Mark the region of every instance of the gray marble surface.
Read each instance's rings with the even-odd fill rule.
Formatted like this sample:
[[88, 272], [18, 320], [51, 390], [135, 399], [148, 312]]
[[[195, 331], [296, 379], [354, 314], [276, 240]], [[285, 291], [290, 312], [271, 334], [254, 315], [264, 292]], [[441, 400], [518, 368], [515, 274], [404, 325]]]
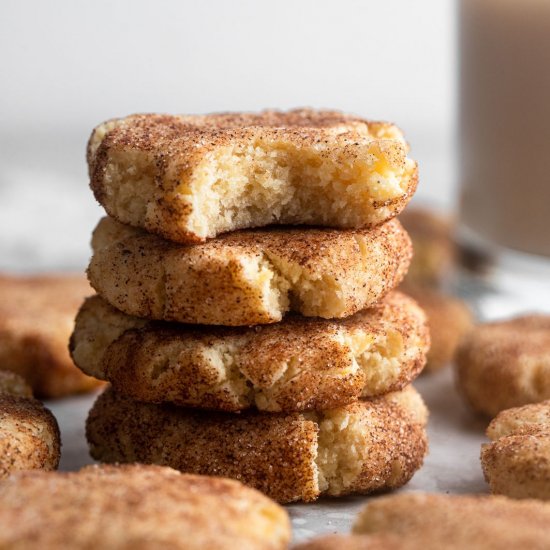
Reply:
[[[448, 493], [471, 493], [487, 492], [487, 487], [483, 479], [479, 460], [480, 446], [485, 439], [484, 434], [485, 424], [470, 413], [455, 390], [450, 368], [436, 374], [423, 376], [415, 384], [430, 409], [429, 433], [430, 451], [423, 467], [402, 491], [424, 491]], [[324, 499], [312, 504], [295, 504], [286, 506], [292, 519], [295, 542], [302, 541], [315, 535], [325, 533], [348, 532], [359, 509], [372, 497], [356, 497]], [[95, 399], [93, 395], [48, 402], [48, 405], [59, 421], [63, 441], [61, 470], [73, 470], [93, 462], [89, 456], [84, 434], [84, 425], [87, 412]]]

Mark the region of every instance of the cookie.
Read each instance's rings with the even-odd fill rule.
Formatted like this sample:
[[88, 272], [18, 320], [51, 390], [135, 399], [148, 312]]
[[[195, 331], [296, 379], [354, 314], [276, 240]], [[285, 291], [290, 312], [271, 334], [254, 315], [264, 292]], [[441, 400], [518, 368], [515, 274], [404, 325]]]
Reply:
[[17, 374], [10, 371], [4, 371], [0, 370], [0, 395], [8, 395], [27, 398], [33, 398], [33, 394], [32, 389], [24, 379]]
[[84, 276], [80, 275], [57, 274], [53, 275], [23, 276], [0, 275], [0, 369], [12, 371], [22, 376], [30, 385], [37, 396], [46, 398], [57, 397], [88, 391], [99, 386], [98, 381], [85, 375], [75, 367], [67, 348], [76, 313], [85, 296], [90, 295], [92, 291]]
[[77, 472], [26, 472], [15, 475], [0, 484], [0, 546], [4, 548], [79, 549], [106, 548], [151, 550], [161, 548], [193, 550], [204, 549], [282, 550], [286, 548], [290, 537], [290, 526], [287, 514], [282, 508], [259, 493], [233, 480], [182, 474], [171, 469], [154, 466], [128, 465], [124, 466], [88, 466]]
[[303, 543], [293, 546], [291, 550], [431, 550], [424, 543], [416, 540], [410, 540], [390, 535], [356, 535], [333, 534], [318, 537]]
[[292, 229], [270, 229], [230, 233], [201, 245], [180, 245], [166, 241], [105, 217], [95, 230], [92, 242], [94, 252], [88, 271], [89, 280], [99, 294], [116, 308], [130, 315], [146, 318], [197, 324], [211, 324], [231, 326], [279, 322], [287, 311], [326, 318], [346, 317], [376, 303], [402, 280], [409, 264], [412, 252], [410, 241], [398, 221], [391, 221], [372, 230]]
[[60, 434], [56, 419], [48, 409], [44, 407], [42, 403], [32, 397], [32, 390], [20, 376], [8, 371], [0, 371], [0, 479], [4, 478], [16, 471], [38, 469], [53, 470], [58, 467], [60, 456]]
[[337, 321], [288, 315], [281, 323], [256, 327], [213, 327], [182, 325], [144, 320], [121, 313], [98, 296], [88, 299], [79, 311], [70, 347], [75, 363], [86, 373], [111, 383], [116, 391], [138, 401], [161, 403], [168, 402], [181, 406], [215, 409], [235, 412], [253, 407], [270, 412], [284, 411], [321, 410], [341, 406], [363, 397], [370, 397], [401, 389], [412, 381], [422, 369], [429, 345], [429, 334], [424, 314], [412, 299], [397, 292], [387, 295], [377, 306]]
[[[517, 548], [533, 550], [542, 550], [550, 547], [550, 504], [533, 501], [518, 501], [497, 496], [447, 495], [440, 494], [404, 493], [398, 495], [384, 496], [372, 501], [360, 512], [353, 529], [354, 534], [384, 535], [397, 536], [406, 544], [397, 548], [420, 548], [420, 545], [427, 550], [445, 549], [450, 550], [500, 550], [504, 548]], [[413, 543], [410, 547], [406, 545], [407, 540]]]
[[496, 440], [502, 437], [515, 433], [528, 433], [535, 429], [540, 429], [545, 427], [550, 427], [550, 400], [542, 402], [509, 409], [501, 411], [491, 422], [487, 429], [487, 436], [492, 440]]
[[492, 421], [487, 430], [487, 435], [494, 442], [482, 446], [481, 459], [483, 471], [492, 493], [504, 495], [515, 498], [534, 498], [550, 500], [550, 400], [538, 403], [503, 411]]
[[408, 147], [399, 129], [391, 124], [370, 121], [336, 112], [304, 110], [290, 112], [232, 113], [201, 116], [137, 115], [107, 121], [94, 129], [88, 145], [88, 163], [92, 189], [96, 198], [109, 215], [120, 221], [180, 243], [200, 242], [224, 232], [277, 224], [303, 224], [342, 228], [373, 227], [400, 213], [416, 189], [418, 176], [416, 163], [407, 157]]
[[528, 315], [508, 320], [488, 323], [478, 326], [464, 341], [459, 348], [456, 358], [457, 380], [459, 388], [474, 410], [485, 415], [493, 417], [501, 410], [550, 399], [550, 315]]
[[418, 286], [437, 287], [444, 283], [449, 276], [456, 264], [457, 252], [453, 237], [453, 222], [449, 217], [425, 208], [412, 207], [403, 211], [399, 218], [401, 222], [410, 236], [413, 243], [414, 255], [408, 272], [405, 279], [406, 283]]
[[420, 397], [411, 386], [404, 390], [371, 400], [360, 401], [346, 406], [321, 412], [271, 414], [254, 412], [246, 412], [236, 415], [135, 402], [108, 389], [98, 398], [87, 419], [87, 436], [92, 457], [102, 462], [115, 463], [139, 462], [166, 465], [185, 472], [234, 478], [260, 490], [279, 502], [313, 501], [323, 494], [335, 496], [353, 493], [366, 493], [400, 487], [409, 480], [422, 464], [427, 448], [425, 429], [427, 411]]
[[431, 344], [428, 354], [425, 372], [434, 372], [450, 364], [461, 341], [473, 329], [473, 315], [466, 303], [458, 298], [429, 288], [407, 285], [399, 287], [407, 294], [413, 297], [424, 311], [427, 317], [430, 332]]

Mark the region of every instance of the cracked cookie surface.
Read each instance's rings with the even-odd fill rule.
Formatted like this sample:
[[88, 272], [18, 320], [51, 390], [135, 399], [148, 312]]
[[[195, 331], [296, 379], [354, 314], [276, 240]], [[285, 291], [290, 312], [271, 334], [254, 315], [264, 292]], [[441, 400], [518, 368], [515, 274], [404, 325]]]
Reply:
[[388, 294], [378, 305], [341, 320], [327, 320], [289, 315], [281, 323], [252, 327], [212, 327], [148, 321], [122, 313], [97, 296], [88, 299], [78, 314], [70, 346], [75, 363], [86, 373], [110, 382], [117, 391], [140, 402], [169, 402], [182, 406], [238, 411], [253, 407], [271, 412], [325, 409], [344, 405], [363, 397], [372, 397], [403, 388], [415, 378], [424, 366], [429, 343], [429, 334], [424, 314], [412, 299], [398, 292]]
[[196, 324], [212, 324], [230, 326], [274, 323], [280, 321], [286, 312], [291, 311], [310, 317], [337, 318], [349, 316], [377, 302], [401, 281], [410, 263], [412, 248], [408, 236], [396, 219], [370, 230], [350, 230], [278, 228], [233, 232], [199, 245], [179, 245], [115, 221], [111, 218], [103, 218], [95, 230], [92, 241], [93, 254], [88, 270], [89, 281], [101, 296], [119, 310], [138, 317]]

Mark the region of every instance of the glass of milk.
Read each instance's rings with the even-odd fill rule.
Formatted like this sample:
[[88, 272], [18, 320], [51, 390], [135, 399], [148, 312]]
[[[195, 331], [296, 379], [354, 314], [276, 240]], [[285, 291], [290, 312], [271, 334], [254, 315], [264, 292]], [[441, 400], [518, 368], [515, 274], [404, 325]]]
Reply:
[[460, 0], [460, 187], [461, 191], [459, 239], [477, 275], [483, 274], [484, 284], [497, 292], [493, 301], [503, 303], [502, 294], [510, 298], [504, 311], [494, 313], [513, 313], [527, 309], [550, 310], [550, 0]]

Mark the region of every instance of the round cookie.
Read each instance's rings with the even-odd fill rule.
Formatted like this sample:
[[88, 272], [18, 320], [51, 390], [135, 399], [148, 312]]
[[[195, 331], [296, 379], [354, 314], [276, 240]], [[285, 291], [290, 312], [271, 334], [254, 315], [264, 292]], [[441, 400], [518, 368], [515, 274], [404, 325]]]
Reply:
[[401, 389], [412, 381], [423, 368], [429, 344], [429, 335], [424, 314], [412, 299], [398, 292], [393, 292], [372, 308], [341, 320], [332, 320], [287, 316], [281, 323], [254, 327], [210, 327], [181, 325], [147, 321], [121, 313], [98, 296], [87, 299], [78, 314], [70, 346], [75, 363], [87, 374], [110, 382], [116, 391], [138, 401], [161, 403], [168, 402], [181, 406], [215, 409], [235, 412], [253, 407], [270, 412], [284, 411], [323, 410], [344, 405], [363, 397], [370, 397]]
[[[536, 501], [517, 501], [499, 496], [426, 494], [420, 493], [402, 493], [397, 495], [386, 496], [370, 501], [360, 513], [353, 528], [354, 534], [366, 534], [374, 536], [397, 536], [406, 545], [397, 547], [407, 549], [406, 541], [414, 541], [428, 550], [435, 549], [458, 550], [468, 549], [475, 550], [500, 550], [504, 548], [517, 548], [533, 550], [542, 550], [550, 547], [550, 504]], [[413, 544], [411, 550], [419, 548]]]
[[413, 243], [414, 255], [409, 269], [405, 278], [406, 283], [417, 286], [435, 287], [441, 285], [449, 275], [456, 263], [456, 246], [453, 239], [453, 223], [450, 218], [436, 212], [424, 208], [412, 207], [403, 211], [399, 218], [404, 227], [409, 234]]
[[234, 478], [260, 490], [280, 502], [313, 501], [323, 494], [334, 496], [356, 493], [366, 493], [400, 487], [407, 482], [422, 464], [427, 448], [425, 429], [427, 411], [420, 397], [411, 386], [404, 390], [371, 400], [355, 402], [347, 406], [320, 412], [273, 414], [246, 412], [237, 415], [139, 403], [117, 394], [110, 387], [98, 398], [87, 419], [87, 436], [92, 457], [103, 462], [139, 462], [166, 465], [185, 472]]
[[60, 456], [60, 434], [56, 419], [49, 410], [44, 407], [42, 403], [32, 397], [32, 390], [21, 377], [13, 373], [0, 371], [0, 479], [5, 478], [15, 471], [36, 469], [53, 470], [58, 467]]
[[278, 322], [287, 311], [326, 318], [345, 317], [376, 303], [402, 280], [409, 264], [412, 252], [409, 238], [396, 219], [372, 230], [352, 230], [275, 228], [231, 233], [198, 245], [175, 244], [105, 217], [95, 229], [92, 241], [93, 255], [88, 270], [90, 282], [100, 295], [120, 311], [139, 317], [196, 324], [247, 325]]
[[39, 548], [46, 550], [65, 548], [78, 549], [105, 548], [152, 550], [160, 548], [195, 550], [233, 549], [252, 550], [284, 550], [290, 538], [290, 525], [286, 511], [263, 495], [232, 480], [181, 474], [171, 469], [154, 466], [128, 465], [124, 466], [88, 466], [77, 472], [26, 472], [15, 475], [0, 484], [0, 547], [5, 548]]
[[515, 498], [534, 498], [550, 500], [550, 400], [503, 411], [492, 421], [486, 433], [494, 442], [482, 446], [481, 459], [484, 474], [492, 493], [505, 495]]
[[466, 303], [455, 297], [429, 288], [415, 287], [408, 285], [402, 285], [400, 289], [415, 299], [427, 316], [431, 342], [427, 357], [425, 372], [434, 372], [450, 364], [461, 341], [473, 329], [473, 318], [472, 313]]
[[177, 116], [146, 114], [111, 120], [99, 125], [93, 132], [88, 145], [88, 164], [92, 190], [108, 214], [121, 222], [145, 229], [166, 239], [182, 243], [199, 242], [225, 232], [277, 224], [301, 224], [343, 228], [371, 227], [386, 221], [400, 212], [409, 201], [417, 187], [418, 171], [416, 163], [407, 157], [408, 147], [400, 130], [392, 124], [370, 121], [338, 112], [304, 109], [287, 112], [232, 113], [191, 116]]
[[475, 411], [492, 417], [502, 410], [531, 403], [539, 402], [550, 398], [550, 316], [540, 315], [529, 315], [508, 320], [479, 325], [462, 343], [456, 355], [457, 382], [462, 393]]
[[91, 390], [101, 384], [96, 380], [85, 375], [75, 366], [68, 352], [67, 345], [73, 326], [75, 316], [84, 298], [93, 293], [85, 277], [81, 275], [53, 274], [55, 275], [21, 276], [0, 275], [0, 369], [14, 372], [22, 376], [30, 384], [36, 396], [48, 398], [58, 397]]

